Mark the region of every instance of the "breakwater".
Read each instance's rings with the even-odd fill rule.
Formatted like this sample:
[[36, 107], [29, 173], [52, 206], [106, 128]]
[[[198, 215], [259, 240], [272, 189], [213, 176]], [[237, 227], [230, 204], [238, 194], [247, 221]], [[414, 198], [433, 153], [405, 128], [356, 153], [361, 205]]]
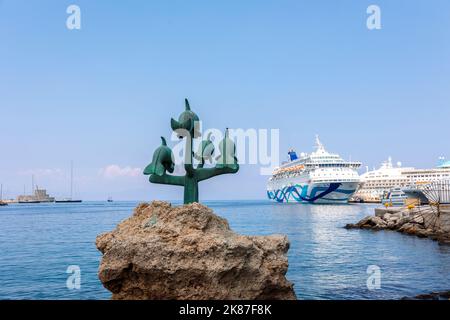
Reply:
[[344, 227], [348, 229], [394, 230], [402, 233], [435, 240], [442, 244], [450, 244], [450, 205], [428, 205], [410, 208], [376, 208], [374, 216], [367, 216], [355, 224], [348, 224]]

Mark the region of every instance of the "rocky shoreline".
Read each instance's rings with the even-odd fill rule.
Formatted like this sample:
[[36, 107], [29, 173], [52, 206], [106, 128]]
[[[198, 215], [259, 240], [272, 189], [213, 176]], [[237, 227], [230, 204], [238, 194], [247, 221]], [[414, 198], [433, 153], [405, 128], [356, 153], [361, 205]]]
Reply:
[[404, 300], [450, 300], [450, 291], [445, 291], [441, 292], [433, 292], [428, 294], [424, 294], [418, 295], [412, 298], [408, 297], [405, 297], [401, 299]]
[[416, 237], [427, 238], [437, 241], [441, 244], [450, 244], [450, 212], [449, 207], [442, 207], [436, 208], [429, 206], [424, 206], [415, 208], [379, 208], [375, 210], [375, 216], [368, 216], [364, 218], [356, 224], [346, 224], [345, 229], [368, 229], [376, 231], [381, 230], [393, 230], [404, 234], [418, 236]]
[[263, 236], [243, 236], [232, 231], [227, 221], [216, 215], [207, 207], [197, 203], [173, 208], [169, 203], [155, 201], [150, 204], [146, 203], [138, 205], [131, 217], [120, 223], [114, 231], [98, 235], [96, 242], [97, 247], [103, 254], [98, 275], [105, 288], [112, 292], [112, 299], [207, 300], [258, 300], [273, 299], [292, 300], [296, 299], [292, 284], [285, 277], [288, 267], [287, 252], [290, 246], [287, 237], [283, 235]]

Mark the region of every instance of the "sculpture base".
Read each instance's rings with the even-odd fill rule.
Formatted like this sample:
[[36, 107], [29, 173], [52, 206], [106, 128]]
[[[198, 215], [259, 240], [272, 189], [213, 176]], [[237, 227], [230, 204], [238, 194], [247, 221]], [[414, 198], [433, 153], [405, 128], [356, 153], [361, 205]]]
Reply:
[[99, 269], [99, 277], [104, 286], [111, 291], [113, 299], [191, 299], [195, 300], [212, 299], [228, 300], [237, 299], [296, 299], [293, 286], [285, 277], [288, 267], [287, 252], [290, 245], [286, 236], [277, 235], [269, 236], [245, 236], [234, 233], [230, 228], [226, 220], [216, 215], [209, 208], [197, 203], [174, 208], [167, 202], [153, 202], [149, 204], [141, 204], [135, 210], [133, 216], [120, 223], [114, 231], [99, 235], [96, 242], [97, 248], [104, 254]]

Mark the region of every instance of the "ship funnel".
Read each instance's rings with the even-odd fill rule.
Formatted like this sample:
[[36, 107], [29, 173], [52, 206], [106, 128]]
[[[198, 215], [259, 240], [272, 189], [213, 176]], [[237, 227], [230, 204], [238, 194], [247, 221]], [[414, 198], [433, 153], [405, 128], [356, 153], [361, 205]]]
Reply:
[[292, 148], [288, 153], [290, 161], [293, 161], [298, 159], [298, 157], [296, 153]]

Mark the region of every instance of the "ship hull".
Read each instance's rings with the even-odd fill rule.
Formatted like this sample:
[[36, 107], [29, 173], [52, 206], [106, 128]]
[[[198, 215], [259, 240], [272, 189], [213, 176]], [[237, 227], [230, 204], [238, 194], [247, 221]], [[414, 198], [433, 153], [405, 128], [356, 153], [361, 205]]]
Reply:
[[326, 183], [317, 183], [303, 184], [299, 183], [294, 185], [285, 187], [278, 189], [268, 190], [267, 193], [268, 198], [279, 203], [299, 203], [322, 204], [343, 204], [348, 203], [349, 200], [356, 191], [359, 184], [358, 182], [332, 182]]

